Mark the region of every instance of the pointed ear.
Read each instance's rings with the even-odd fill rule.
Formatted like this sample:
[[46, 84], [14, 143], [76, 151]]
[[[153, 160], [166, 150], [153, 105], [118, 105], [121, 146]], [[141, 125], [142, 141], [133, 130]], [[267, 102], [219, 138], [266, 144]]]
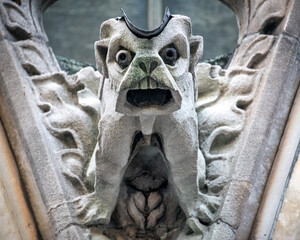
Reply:
[[190, 39], [190, 59], [189, 72], [193, 73], [196, 65], [201, 57], [202, 57], [203, 49], [203, 38], [200, 36], [192, 36]]
[[109, 19], [101, 24], [100, 29], [100, 40], [95, 42], [94, 46], [95, 54], [96, 64], [98, 71], [102, 72], [104, 77], [108, 79], [108, 70], [106, 62], [107, 55], [108, 51], [108, 47], [110, 40], [111, 36], [115, 30], [115, 25], [119, 22], [115, 19]]
[[109, 39], [106, 39], [102, 40], [96, 41], [94, 45], [95, 55], [97, 70], [100, 72], [102, 68], [103, 77], [108, 78], [108, 71], [107, 67], [106, 60], [108, 49]]

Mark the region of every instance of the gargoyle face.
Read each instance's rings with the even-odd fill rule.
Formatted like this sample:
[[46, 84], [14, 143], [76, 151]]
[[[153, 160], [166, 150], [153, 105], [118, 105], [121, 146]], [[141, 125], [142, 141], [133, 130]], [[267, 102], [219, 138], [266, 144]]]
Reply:
[[[112, 89], [117, 92], [118, 96], [115, 110], [121, 113], [131, 115], [162, 115], [167, 114], [179, 109], [182, 104], [183, 98], [190, 97], [194, 98], [195, 81], [194, 76], [194, 67], [202, 53], [202, 38], [198, 36], [191, 36], [191, 24], [189, 18], [182, 16], [173, 16], [159, 35], [149, 39], [145, 38], [140, 38], [131, 32], [124, 21], [116, 19], [110, 19], [102, 24], [100, 30], [100, 40], [95, 43], [96, 60], [99, 68], [101, 66], [104, 76], [109, 79]], [[187, 90], [193, 88], [192, 94]]]

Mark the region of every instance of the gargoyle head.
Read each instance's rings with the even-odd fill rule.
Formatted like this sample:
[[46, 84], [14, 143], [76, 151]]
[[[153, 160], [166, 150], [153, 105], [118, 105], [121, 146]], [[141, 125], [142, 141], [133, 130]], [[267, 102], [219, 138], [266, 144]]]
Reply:
[[[100, 30], [100, 40], [95, 43], [95, 52], [97, 65], [98, 69], [102, 69], [104, 77], [109, 79], [112, 89], [118, 93], [116, 107], [115, 111], [129, 115], [164, 115], [180, 109], [184, 98], [193, 99], [196, 95], [196, 81], [194, 72], [194, 68], [199, 59], [202, 54], [202, 36], [191, 36], [191, 22], [188, 17], [177, 15], [171, 15], [165, 16], [163, 25], [157, 29], [156, 34], [145, 36], [136, 33], [132, 30], [132, 26], [125, 15], [121, 18], [111, 19], [102, 24]], [[147, 31], [139, 30], [142, 32], [147, 33]]]

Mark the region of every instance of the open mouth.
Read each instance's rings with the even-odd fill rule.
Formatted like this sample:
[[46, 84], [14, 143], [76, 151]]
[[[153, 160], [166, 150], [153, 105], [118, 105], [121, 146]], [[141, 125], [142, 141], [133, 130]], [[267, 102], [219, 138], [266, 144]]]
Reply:
[[127, 97], [126, 95], [127, 100], [131, 105], [139, 107], [158, 106], [162, 106], [167, 104], [168, 103], [172, 100], [172, 95], [170, 90], [158, 89], [148, 89], [144, 90], [129, 90], [127, 93]]

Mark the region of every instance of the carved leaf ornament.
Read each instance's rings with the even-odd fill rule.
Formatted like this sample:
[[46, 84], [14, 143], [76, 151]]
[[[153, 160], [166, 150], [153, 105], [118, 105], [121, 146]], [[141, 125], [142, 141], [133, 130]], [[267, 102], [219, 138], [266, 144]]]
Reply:
[[32, 80], [36, 88], [37, 102], [44, 116], [44, 123], [47, 129], [54, 137], [58, 139], [61, 150], [57, 154], [61, 156], [62, 171], [75, 184], [80, 186], [81, 190], [86, 190], [85, 182], [85, 176], [87, 169], [87, 162], [92, 156], [97, 139], [98, 133], [97, 123], [99, 118], [100, 106], [99, 100], [97, 96], [97, 86], [99, 79], [98, 73], [91, 68], [85, 68], [72, 77], [68, 77], [63, 73], [59, 73], [55, 75], [46, 75], [35, 77]]

